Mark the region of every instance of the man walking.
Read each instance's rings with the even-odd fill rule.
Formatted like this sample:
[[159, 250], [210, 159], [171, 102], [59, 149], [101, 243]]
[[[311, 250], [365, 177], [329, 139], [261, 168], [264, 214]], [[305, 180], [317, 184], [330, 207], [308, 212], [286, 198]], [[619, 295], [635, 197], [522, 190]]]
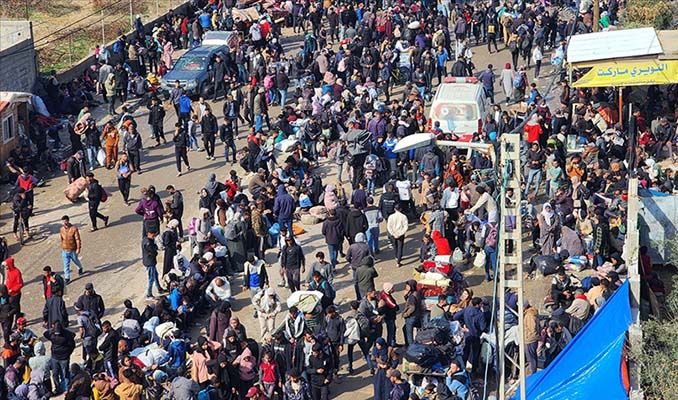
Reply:
[[229, 156], [229, 150], [232, 150], [233, 156], [232, 165], [236, 164], [236, 146], [234, 141], [234, 137], [233, 120], [236, 119], [229, 116], [224, 116], [224, 124], [222, 124], [219, 130], [220, 139], [224, 145], [224, 151], [225, 161], [228, 162]]
[[91, 225], [90, 231], [93, 232], [97, 230], [97, 218], [102, 219], [106, 227], [107, 226], [110, 218], [99, 213], [98, 208], [104, 197], [104, 189], [100, 185], [98, 181], [94, 178], [94, 174], [92, 172], [88, 172], [86, 176], [88, 183], [88, 206]]
[[165, 144], [166, 142], [164, 131], [164, 126], [163, 121], [166, 114], [163, 106], [159, 103], [159, 99], [154, 95], [151, 99], [151, 103], [148, 108], [149, 108], [149, 112], [148, 123], [151, 127], [151, 138], [156, 140], [156, 147], [160, 145], [161, 138]]
[[214, 154], [214, 150], [217, 132], [219, 128], [217, 119], [212, 113], [211, 108], [205, 108], [205, 114], [203, 115], [200, 123], [204, 146], [206, 151], [206, 160], [215, 160]]
[[123, 150], [128, 156], [131, 167], [131, 171], [140, 174], [142, 173], [140, 166], [140, 156], [142, 148], [142, 143], [141, 136], [134, 126], [134, 124], [130, 124], [128, 128], [128, 133], [123, 138]]
[[152, 289], [154, 283], [158, 292], [163, 293], [164, 292], [159, 283], [156, 265], [157, 265], [158, 247], [155, 242], [156, 232], [149, 231], [143, 239], [142, 248], [143, 249], [142, 256], [142, 261], [147, 271], [148, 278], [148, 282], [146, 296], [147, 300], [153, 300]]
[[81, 240], [78, 228], [71, 224], [68, 215], [64, 215], [61, 219], [62, 223], [62, 227], [60, 229], [60, 235], [65, 282], [67, 285], [70, 281], [70, 266], [71, 260], [78, 268], [78, 274], [81, 275], [85, 272], [79, 259], [79, 255], [81, 250]]
[[186, 90], [182, 90], [181, 95], [179, 98], [179, 122], [181, 122], [185, 130], [188, 130], [188, 124], [190, 120], [191, 114], [194, 114], [190, 98], [188, 96]]
[[289, 289], [292, 293], [300, 289], [300, 275], [305, 272], [305, 257], [302, 249], [295, 241], [293, 237], [289, 236], [285, 238], [285, 245], [282, 249], [280, 263], [286, 277]]
[[408, 228], [408, 218], [402, 213], [400, 204], [395, 204], [394, 213], [389, 216], [387, 222], [387, 230], [393, 241], [395, 249], [395, 256], [397, 263], [397, 267], [400, 268], [403, 254], [404, 239]]
[[186, 130], [182, 129], [182, 123], [178, 122], [175, 125], [175, 130], [173, 140], [175, 147], [175, 155], [177, 171], [178, 171], [177, 176], [179, 178], [182, 174], [182, 169], [181, 165], [183, 161], [187, 168], [187, 171], [190, 173], [191, 169], [188, 158], [189, 136]]
[[482, 83], [486, 96], [490, 101], [491, 104], [494, 104], [495, 100], [494, 99], [494, 88], [495, 76], [493, 70], [493, 65], [488, 63], [487, 69], [480, 74], [479, 79]]

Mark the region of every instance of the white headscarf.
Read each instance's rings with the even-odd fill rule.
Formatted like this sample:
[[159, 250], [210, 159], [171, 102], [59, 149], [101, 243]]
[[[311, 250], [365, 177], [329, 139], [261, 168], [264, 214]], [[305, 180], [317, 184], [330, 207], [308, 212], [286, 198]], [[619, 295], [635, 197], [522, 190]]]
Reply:
[[[555, 215], [550, 203], [546, 202], [543, 206], [541, 213], [545, 221], [548, 225], [551, 225], [551, 218]], [[550, 211], [545, 210], [548, 207]]]

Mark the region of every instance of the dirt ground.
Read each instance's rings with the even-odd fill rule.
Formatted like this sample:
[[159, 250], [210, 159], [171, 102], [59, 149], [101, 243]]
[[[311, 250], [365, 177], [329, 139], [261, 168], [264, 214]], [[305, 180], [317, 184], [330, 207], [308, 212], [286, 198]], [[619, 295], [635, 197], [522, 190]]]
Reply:
[[[41, 325], [43, 302], [40, 283], [42, 267], [50, 264], [56, 272], [62, 270], [58, 232], [62, 215], [70, 215], [72, 223], [80, 229], [83, 245], [81, 260], [87, 273], [80, 277], [75, 273], [64, 297], [73, 323], [75, 314], [72, 305], [83, 291], [86, 282], [92, 282], [97, 292], [103, 296], [107, 309], [104, 318], [116, 324], [120, 322], [124, 299], [131, 299], [139, 309], [145, 305], [146, 272], [140, 262], [141, 217], [133, 213], [134, 205], [125, 208], [118, 190], [114, 172], [99, 168], [93, 172], [110, 195], [109, 200], [100, 207], [100, 212], [111, 217], [109, 226], [93, 233], [89, 232], [89, 221], [86, 204], [71, 204], [62, 196], [67, 178], [62, 174], [49, 178], [45, 186], [36, 189], [35, 216], [30, 220], [34, 237], [22, 247], [11, 238], [11, 209], [6, 203], [0, 206], [0, 233], [10, 242], [10, 252], [23, 274], [26, 285], [23, 291], [22, 306], [31, 327], [38, 335], [44, 332]], [[224, 181], [233, 167], [224, 163], [223, 156], [216, 161], [205, 161], [205, 153], [189, 152], [189, 158], [193, 171], [177, 178], [173, 150], [173, 146], [169, 144], [154, 148], [144, 114], [138, 114], [137, 119], [146, 148], [142, 157], [143, 174], [133, 176], [131, 199], [141, 198], [140, 188], [154, 184], [163, 200], [169, 195], [163, 190], [169, 183], [175, 185], [184, 195], [185, 206], [184, 227], [198, 211], [198, 192], [207, 180], [207, 174], [214, 172], [219, 180]], [[376, 268], [379, 274], [376, 283], [379, 288], [386, 281], [395, 283], [395, 298], [403, 303], [404, 281], [412, 277], [413, 268], [418, 265], [418, 252], [422, 230], [421, 224], [413, 221], [406, 237], [404, 267], [396, 268], [393, 251], [386, 248], [385, 222], [382, 226], [381, 245], [383, 251], [377, 258]], [[372, 381], [364, 362], [356, 356], [355, 375], [345, 377], [341, 384], [332, 384], [332, 399], [369, 399], [372, 395]], [[233, 308], [252, 336], [258, 338], [259, 327], [251, 316], [253, 312], [248, 295], [235, 285]], [[336, 278], [337, 300], [342, 304], [341, 311], [346, 311], [348, 302], [354, 298], [348, 265], [341, 257]], [[299, 237], [308, 261], [317, 250], [327, 251], [319, 225], [304, 226], [307, 232]], [[463, 272], [470, 287], [480, 296], [492, 296], [491, 284], [483, 281], [483, 270], [471, 268]], [[535, 306], [541, 305], [550, 280], [538, 278], [525, 281], [527, 299]], [[479, 67], [491, 62], [495, 65], [502, 65], [511, 58], [506, 50], [490, 56], [484, 47], [476, 47], [474, 63]], [[271, 283], [285, 299], [289, 292], [277, 287], [280, 278], [275, 263], [275, 250], [269, 250], [266, 260], [274, 265], [269, 272]], [[326, 184], [334, 179], [327, 161], [323, 160], [321, 169]], [[287, 31], [285, 46], [292, 50], [301, 38]], [[165, 126], [169, 135], [176, 120], [173, 110], [168, 109]], [[108, 120], [100, 106], [94, 113], [100, 124]], [[398, 318], [397, 342], [402, 343], [402, 319]], [[245, 127], [241, 127], [238, 147], [244, 145]], [[221, 117], [222, 102], [213, 107], [217, 116]], [[549, 79], [543, 78], [538, 84], [543, 91]], [[343, 374], [346, 366], [345, 351], [341, 360]], [[525, 260], [529, 259], [529, 250], [525, 247]], [[223, 154], [219, 144], [216, 155]], [[245, 174], [236, 166], [240, 176]], [[78, 360], [79, 354], [72, 358]]]
[[[165, 13], [170, 9], [184, 3], [180, 0], [135, 0], [131, 2], [124, 0], [44, 0], [3, 0], [0, 4], [0, 18], [25, 19], [27, 15], [32, 22], [33, 34], [39, 60], [39, 70], [47, 72], [53, 69], [59, 71], [67, 68], [92, 53], [95, 45], [110, 42], [123, 33], [130, 31], [130, 15], [140, 15], [144, 23]], [[102, 32], [102, 19], [104, 27]]]

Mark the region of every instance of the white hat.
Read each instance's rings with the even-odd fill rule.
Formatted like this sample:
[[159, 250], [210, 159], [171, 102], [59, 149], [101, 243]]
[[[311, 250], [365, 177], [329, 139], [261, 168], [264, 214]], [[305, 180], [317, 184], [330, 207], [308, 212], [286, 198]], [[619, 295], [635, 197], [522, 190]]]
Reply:
[[269, 296], [273, 296], [276, 295], [276, 292], [274, 288], [272, 287], [268, 287], [270, 288], [267, 288], [265, 293]]
[[214, 257], [213, 253], [209, 252], [208, 252], [204, 254], [203, 257], [207, 262], [211, 261]]

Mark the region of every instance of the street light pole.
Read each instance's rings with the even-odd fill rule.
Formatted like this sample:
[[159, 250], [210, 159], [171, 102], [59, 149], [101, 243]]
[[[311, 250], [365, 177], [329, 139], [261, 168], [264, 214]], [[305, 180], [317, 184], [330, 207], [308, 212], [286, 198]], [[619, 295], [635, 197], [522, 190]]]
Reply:
[[104, 13], [102, 8], [101, 13], [101, 25], [102, 43], [101, 41], [102, 46], [104, 46], [106, 45], [105, 36], [105, 32]]
[[133, 5], [132, 0], [129, 0], [129, 4], [130, 22], [131, 30], [134, 30], [134, 24], [133, 9]]

